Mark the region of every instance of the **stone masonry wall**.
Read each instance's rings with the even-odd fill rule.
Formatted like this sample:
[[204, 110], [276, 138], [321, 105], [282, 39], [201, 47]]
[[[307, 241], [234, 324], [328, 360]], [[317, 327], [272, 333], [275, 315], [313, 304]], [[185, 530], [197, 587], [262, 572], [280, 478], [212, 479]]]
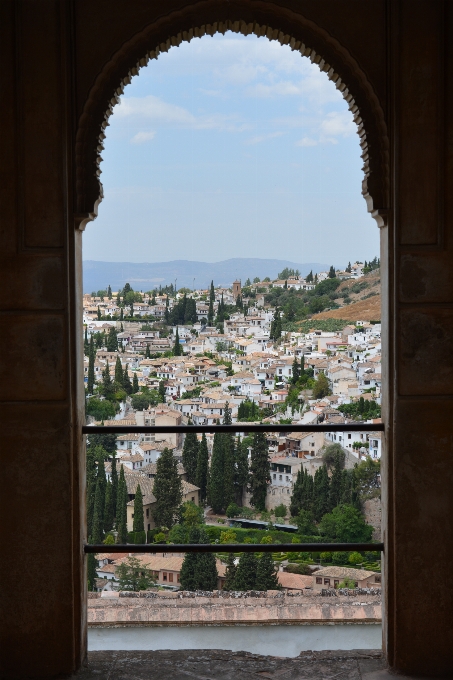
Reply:
[[351, 596], [344, 594], [319, 594], [298, 592], [294, 594], [288, 594], [277, 591], [224, 594], [218, 591], [207, 594], [160, 591], [146, 594], [131, 593], [125, 596], [95, 598], [88, 601], [88, 624], [93, 627], [100, 626], [156, 625], [177, 626], [204, 625], [210, 626], [229, 625], [285, 625], [351, 623], [377, 623], [381, 621], [381, 602], [379, 594], [351, 591]]

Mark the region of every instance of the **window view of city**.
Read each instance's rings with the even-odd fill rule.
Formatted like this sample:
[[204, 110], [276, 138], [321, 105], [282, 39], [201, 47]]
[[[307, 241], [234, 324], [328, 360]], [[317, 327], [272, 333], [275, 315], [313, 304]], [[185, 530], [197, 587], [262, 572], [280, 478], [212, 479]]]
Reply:
[[[297, 606], [297, 617], [346, 619], [376, 624], [377, 636], [362, 646], [380, 647], [381, 552], [372, 545], [381, 541], [380, 480], [381, 438], [381, 300], [378, 229], [361, 194], [362, 162], [354, 115], [333, 82], [310, 60], [267, 38], [228, 33], [186, 42], [151, 61], [127, 86], [108, 123], [101, 165], [104, 194], [97, 218], [84, 233], [83, 344], [87, 426], [119, 426], [122, 431], [87, 434], [87, 542], [106, 548], [88, 555], [89, 624], [93, 629], [106, 618], [112, 623], [134, 618], [132, 596], [153, 598], [153, 623], [167, 623], [169, 602], [181, 626], [189, 623], [194, 612], [186, 603], [194, 594], [204, 602], [199, 624], [231, 617], [244, 622], [257, 620], [256, 605], [271, 599], [283, 624]], [[172, 552], [172, 544], [212, 544], [213, 552]], [[366, 550], [317, 550], [312, 544], [370, 544]], [[272, 545], [272, 551], [227, 552], [228, 544]], [[166, 545], [155, 552], [113, 551], [116, 546]], [[133, 426], [172, 427], [174, 433], [130, 432]], [[179, 426], [213, 426], [209, 432], [178, 433]], [[249, 432], [247, 425], [280, 426], [275, 431]], [[215, 432], [219, 424], [239, 426], [236, 432]], [[326, 615], [321, 608], [335, 598], [337, 610]], [[288, 543], [298, 544], [297, 552], [278, 549]], [[216, 609], [214, 598], [222, 598], [223, 610]], [[318, 425], [332, 425], [332, 431], [316, 430]]]

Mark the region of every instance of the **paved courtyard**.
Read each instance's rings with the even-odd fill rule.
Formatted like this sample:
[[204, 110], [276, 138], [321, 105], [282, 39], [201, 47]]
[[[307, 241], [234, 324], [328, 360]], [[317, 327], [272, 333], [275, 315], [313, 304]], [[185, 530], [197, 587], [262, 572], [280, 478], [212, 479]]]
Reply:
[[232, 652], [220, 650], [182, 650], [180, 651], [127, 651], [90, 652], [88, 658], [88, 665], [74, 676], [74, 680], [143, 680], [147, 679], [170, 680], [249, 680], [255, 678], [287, 680], [373, 680], [380, 674], [376, 673], [386, 667], [380, 651], [303, 652], [298, 658], [284, 658], [258, 655], [242, 652]]

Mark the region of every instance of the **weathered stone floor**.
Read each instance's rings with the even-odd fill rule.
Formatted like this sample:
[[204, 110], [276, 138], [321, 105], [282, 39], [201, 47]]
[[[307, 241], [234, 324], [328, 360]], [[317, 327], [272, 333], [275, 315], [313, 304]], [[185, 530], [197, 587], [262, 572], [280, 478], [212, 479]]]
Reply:
[[294, 659], [256, 655], [244, 652], [232, 652], [220, 650], [179, 650], [175, 651], [90, 652], [88, 656], [88, 665], [74, 676], [74, 680], [146, 680], [150, 679], [167, 680], [248, 680], [256, 678], [284, 680], [373, 680], [374, 673], [386, 667], [380, 651], [304, 652], [298, 657]]

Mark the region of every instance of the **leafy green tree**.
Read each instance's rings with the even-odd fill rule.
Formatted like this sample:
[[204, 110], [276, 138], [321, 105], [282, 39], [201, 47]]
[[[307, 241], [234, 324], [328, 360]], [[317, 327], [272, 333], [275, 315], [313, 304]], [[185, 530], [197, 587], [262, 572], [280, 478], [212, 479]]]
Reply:
[[202, 525], [204, 517], [203, 509], [191, 501], [186, 501], [181, 507], [180, 513], [183, 525], [190, 528], [192, 527]]
[[123, 371], [121, 361], [119, 357], [120, 356], [117, 356], [115, 366], [115, 382], [117, 387], [119, 387], [123, 388]]
[[90, 337], [88, 360], [89, 358], [88, 369], [88, 373], [87, 390], [88, 394], [93, 394], [95, 381], [95, 373], [94, 368], [96, 353], [93, 341], [93, 336]]
[[267, 487], [270, 480], [269, 457], [266, 437], [264, 433], [255, 433], [253, 439], [253, 445], [251, 454], [250, 473], [249, 481], [250, 489], [252, 495], [250, 501], [252, 506], [261, 511], [265, 511], [265, 504], [267, 492]]
[[135, 371], [133, 375], [132, 386], [132, 393], [134, 394], [138, 393], [140, 388], [139, 389], [138, 377]]
[[339, 443], [335, 443], [324, 447], [322, 454], [323, 461], [329, 471], [337, 465], [341, 471], [345, 465], [346, 455], [344, 450]]
[[319, 525], [320, 533], [328, 537], [345, 543], [362, 542], [367, 542], [371, 540], [373, 528], [366, 523], [362, 515], [357, 509], [349, 505], [341, 505], [336, 507], [329, 513], [323, 516]]
[[229, 552], [227, 560], [227, 564], [225, 574], [225, 579], [223, 587], [223, 590], [230, 591], [234, 590], [234, 584], [236, 576], [237, 568], [235, 561], [234, 554]]
[[143, 501], [143, 496], [140, 485], [138, 484], [136, 489], [134, 501], [134, 509], [133, 528], [133, 532], [144, 532], [144, 524]]
[[316, 472], [314, 477], [313, 498], [313, 510], [315, 518], [318, 522], [330, 510], [330, 482], [326, 466], [322, 465]]
[[112, 530], [114, 525], [114, 513], [113, 492], [112, 483], [108, 480], [105, 493], [105, 500], [103, 517], [104, 533], [106, 533]]
[[188, 483], [196, 484], [197, 476], [197, 467], [199, 448], [198, 439], [196, 433], [188, 432], [185, 437], [182, 454], [182, 461], [186, 474]]
[[117, 540], [118, 544], [126, 544], [128, 539], [127, 524], [127, 504], [129, 499], [128, 496], [124, 470], [124, 466], [121, 464], [118, 484], [117, 507]]
[[297, 524], [299, 534], [306, 536], [313, 536], [318, 534], [318, 531], [315, 525], [313, 513], [309, 510], [301, 509], [295, 520], [296, 526]]
[[153, 515], [156, 526], [164, 526], [170, 529], [175, 522], [175, 517], [182, 500], [182, 482], [177, 467], [177, 461], [170, 450], [166, 446], [157, 461], [156, 475], [154, 481], [153, 493], [156, 499], [155, 507]]
[[367, 458], [354, 466], [353, 473], [354, 487], [357, 492], [358, 496], [361, 501], [380, 496], [380, 488], [381, 484], [380, 477], [380, 460], [374, 460], [368, 457]]
[[166, 403], [166, 399], [165, 384], [163, 380], [162, 379], [159, 383], [159, 388], [158, 392], [159, 398], [159, 403], [163, 403], [162, 404]]
[[198, 449], [196, 476], [196, 484], [200, 490], [199, 492], [200, 502], [204, 503], [206, 501], [208, 484], [209, 470], [209, 456], [206, 435], [203, 433], [201, 442]]
[[261, 557], [258, 559], [258, 563], [256, 575], [256, 580], [254, 589], [260, 591], [275, 590], [282, 589], [279, 583], [271, 553], [262, 553]]
[[233, 591], [243, 591], [254, 590], [256, 582], [258, 563], [255, 553], [249, 552], [243, 552], [240, 556], [235, 577]]
[[321, 399], [331, 394], [331, 392], [328, 379], [323, 371], [320, 371], [317, 377], [315, 384], [313, 388], [313, 399]]
[[101, 400], [95, 397], [91, 397], [91, 398], [87, 400], [86, 409], [86, 414], [92, 416], [99, 421], [112, 419], [116, 415], [117, 407], [110, 401], [106, 399], [105, 400]]
[[228, 505], [228, 506], [226, 510], [226, 514], [228, 518], [233, 518], [239, 516], [240, 512], [240, 509], [238, 505], [234, 502], [233, 502]]
[[123, 591], [128, 591], [137, 592], [143, 590], [147, 590], [156, 585], [152, 577], [152, 573], [136, 556], [129, 556], [117, 567], [115, 575], [118, 580], [119, 589]]

